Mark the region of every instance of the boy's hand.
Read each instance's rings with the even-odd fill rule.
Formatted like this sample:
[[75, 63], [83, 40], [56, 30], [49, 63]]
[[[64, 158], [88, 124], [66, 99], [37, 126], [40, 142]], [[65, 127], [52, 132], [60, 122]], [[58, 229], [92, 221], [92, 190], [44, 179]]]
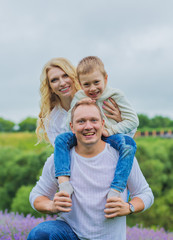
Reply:
[[105, 137], [109, 137], [109, 134], [107, 130], [105, 128], [102, 133], [103, 136]]
[[111, 98], [109, 98], [109, 101], [111, 102], [105, 101], [104, 102], [103, 109], [105, 109], [108, 113], [109, 114], [105, 113], [106, 117], [110, 118], [116, 121], [116, 122], [120, 122], [122, 121], [121, 114], [120, 110], [119, 110], [118, 106], [115, 101]]
[[78, 103], [82, 103], [85, 102], [83, 103], [87, 102], [91, 103], [96, 101], [88, 97], [86, 97], [78, 101]]

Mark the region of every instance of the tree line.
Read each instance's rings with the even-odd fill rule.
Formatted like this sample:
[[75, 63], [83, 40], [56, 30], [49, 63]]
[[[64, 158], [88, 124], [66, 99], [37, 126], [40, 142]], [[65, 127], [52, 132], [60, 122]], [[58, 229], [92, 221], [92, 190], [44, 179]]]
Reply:
[[28, 117], [19, 123], [17, 124], [14, 122], [9, 120], [3, 119], [5, 118], [0, 117], [0, 132], [23, 132], [27, 131], [30, 132], [34, 132], [36, 128], [37, 118]]
[[[0, 118], [0, 132], [22, 132], [26, 131], [30, 132], [34, 132], [36, 128], [37, 118], [28, 117], [22, 121], [18, 124], [14, 123], [13, 121], [7, 120], [1, 117]], [[139, 121], [139, 125], [138, 129], [142, 129], [146, 128], [150, 129], [163, 128], [173, 128], [173, 120], [167, 117], [160, 116], [156, 116], [152, 118], [149, 118], [147, 115], [143, 114], [138, 114]]]

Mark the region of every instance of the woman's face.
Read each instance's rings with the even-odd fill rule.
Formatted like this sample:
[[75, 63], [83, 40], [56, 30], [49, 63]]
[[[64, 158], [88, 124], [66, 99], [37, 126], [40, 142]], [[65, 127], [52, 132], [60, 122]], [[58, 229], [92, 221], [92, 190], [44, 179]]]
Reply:
[[75, 89], [73, 81], [61, 68], [57, 67], [52, 67], [47, 73], [50, 86], [53, 92], [62, 100], [68, 97], [73, 97], [75, 93]]

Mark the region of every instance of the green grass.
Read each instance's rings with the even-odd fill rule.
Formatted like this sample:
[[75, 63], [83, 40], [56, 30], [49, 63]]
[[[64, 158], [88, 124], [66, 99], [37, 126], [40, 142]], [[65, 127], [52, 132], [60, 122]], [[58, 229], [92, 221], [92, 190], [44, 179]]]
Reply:
[[20, 132], [18, 133], [0, 133], [0, 146], [3, 147], [12, 147], [17, 148], [21, 150], [25, 150], [28, 151], [33, 150], [37, 152], [41, 152], [42, 151], [46, 148], [53, 150], [53, 148], [50, 144], [42, 142], [43, 143], [37, 144], [37, 138], [35, 133], [27, 132]]
[[[14, 147], [23, 150], [35, 150], [36, 152], [40, 152], [46, 148], [49, 148], [53, 150], [53, 147], [49, 144], [44, 142], [37, 144], [37, 138], [35, 133], [27, 132], [21, 132], [17, 133], [0, 133], [0, 145], [1, 147], [6, 146]], [[151, 136], [149, 137], [139, 137], [135, 138], [136, 143], [139, 144], [151, 147], [151, 144], [155, 149], [156, 145], [157, 147], [163, 145], [169, 146], [173, 145], [173, 139], [166, 139], [159, 137], [155, 137]]]
[[165, 131], [169, 131], [169, 130], [173, 131], [173, 127], [169, 127], [165, 128], [161, 127], [163, 128], [159, 127], [161, 128], [152, 128], [148, 127], [144, 127], [142, 128], [138, 128], [138, 131], [142, 132], [149, 131], [147, 132], [158, 131], [163, 131], [161, 130]]

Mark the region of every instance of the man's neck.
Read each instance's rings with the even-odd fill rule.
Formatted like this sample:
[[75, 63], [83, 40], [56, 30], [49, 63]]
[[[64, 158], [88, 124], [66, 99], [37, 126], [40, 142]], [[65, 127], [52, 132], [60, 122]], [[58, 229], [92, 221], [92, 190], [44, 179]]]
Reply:
[[105, 142], [101, 140], [95, 144], [83, 145], [79, 143], [77, 145], [75, 148], [75, 150], [80, 156], [88, 158], [94, 157], [96, 156], [104, 150], [105, 146]]

